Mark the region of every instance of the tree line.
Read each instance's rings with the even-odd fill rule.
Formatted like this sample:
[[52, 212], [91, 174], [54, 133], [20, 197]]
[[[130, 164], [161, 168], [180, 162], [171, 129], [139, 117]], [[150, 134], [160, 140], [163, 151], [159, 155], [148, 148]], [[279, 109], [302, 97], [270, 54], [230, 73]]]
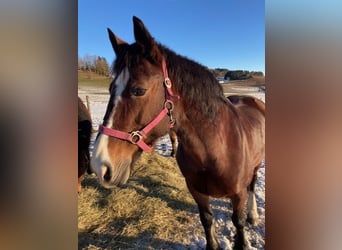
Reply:
[[78, 56], [78, 69], [81, 70], [85, 71], [94, 72], [100, 75], [107, 76], [109, 77], [111, 72], [110, 73], [110, 68], [108, 63], [105, 57], [104, 57], [93, 55], [86, 54], [86, 55], [82, 57]]
[[[82, 57], [78, 56], [78, 69], [85, 71], [94, 72], [100, 75], [110, 77], [111, 71], [109, 65], [105, 57], [95, 55], [91, 55], [87, 54]], [[253, 77], [260, 76], [264, 76], [263, 72], [252, 71], [242, 70], [230, 70], [222, 68], [209, 69], [214, 75], [216, 77], [221, 77], [227, 80], [244, 80], [249, 79]]]
[[231, 70], [220, 68], [217, 68], [209, 70], [214, 74], [215, 77], [221, 77], [225, 79], [226, 80], [245, 80], [249, 79], [253, 77], [262, 77], [264, 76], [263, 72], [254, 71], [240, 70]]

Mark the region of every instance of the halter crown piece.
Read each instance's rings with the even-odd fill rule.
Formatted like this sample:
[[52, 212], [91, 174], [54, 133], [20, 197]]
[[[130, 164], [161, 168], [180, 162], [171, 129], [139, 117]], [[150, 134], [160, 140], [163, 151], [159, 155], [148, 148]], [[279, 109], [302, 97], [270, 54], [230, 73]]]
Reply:
[[158, 125], [163, 118], [167, 115], [170, 117], [170, 128], [174, 127], [175, 121], [172, 116], [174, 104], [171, 98], [175, 98], [179, 99], [179, 96], [173, 94], [171, 87], [172, 87], [172, 83], [168, 75], [165, 58], [163, 56], [162, 65], [163, 72], [164, 78], [165, 96], [164, 109], [148, 124], [141, 130], [135, 131], [129, 133], [117, 130], [100, 125], [99, 129], [99, 133], [101, 133], [113, 137], [120, 139], [125, 140], [140, 147], [143, 151], [150, 152], [152, 151], [152, 148], [147, 145], [143, 140], [143, 137], [147, 135], [154, 127]]

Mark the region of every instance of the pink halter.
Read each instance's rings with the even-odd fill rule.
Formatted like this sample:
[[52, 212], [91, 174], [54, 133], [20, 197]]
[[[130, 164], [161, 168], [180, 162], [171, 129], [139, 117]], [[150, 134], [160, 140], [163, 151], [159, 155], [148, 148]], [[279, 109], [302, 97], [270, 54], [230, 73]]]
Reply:
[[140, 147], [143, 151], [150, 152], [152, 151], [152, 148], [147, 145], [143, 140], [143, 137], [147, 135], [154, 127], [158, 125], [163, 118], [167, 115], [171, 116], [170, 117], [170, 128], [174, 127], [175, 121], [172, 115], [174, 104], [170, 97], [175, 97], [179, 99], [179, 96], [174, 95], [171, 89], [172, 85], [170, 78], [168, 76], [168, 71], [167, 71], [165, 59], [163, 58], [162, 62], [162, 66], [164, 77], [165, 97], [166, 99], [164, 105], [164, 109], [148, 124], [141, 130], [131, 132], [131, 133], [124, 132], [110, 128], [105, 127], [101, 124], [99, 128], [99, 133], [101, 133], [113, 137], [120, 139], [125, 140]]

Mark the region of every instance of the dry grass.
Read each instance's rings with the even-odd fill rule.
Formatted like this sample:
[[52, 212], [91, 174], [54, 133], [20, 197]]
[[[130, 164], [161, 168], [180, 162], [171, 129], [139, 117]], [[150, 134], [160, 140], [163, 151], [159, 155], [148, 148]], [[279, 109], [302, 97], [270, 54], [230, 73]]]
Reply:
[[78, 85], [81, 86], [91, 86], [106, 87], [106, 88], [109, 86], [112, 79], [109, 77], [101, 76], [96, 73], [92, 72], [78, 70]]
[[132, 174], [127, 184], [120, 188], [109, 190], [100, 187], [94, 176], [87, 176], [83, 182], [84, 189], [79, 196], [78, 207], [79, 249], [153, 249], [186, 247], [189, 243], [191, 233], [203, 234], [202, 228], [194, 228], [199, 219], [197, 207], [186, 187], [185, 181], [177, 166], [175, 159], [161, 156], [157, 154], [143, 154], [132, 170]]

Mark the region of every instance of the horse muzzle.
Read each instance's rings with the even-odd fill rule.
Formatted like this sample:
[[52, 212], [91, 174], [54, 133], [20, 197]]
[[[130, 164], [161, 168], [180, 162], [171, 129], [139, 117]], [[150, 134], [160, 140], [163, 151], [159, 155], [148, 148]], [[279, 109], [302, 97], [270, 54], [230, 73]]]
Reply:
[[126, 183], [130, 175], [131, 164], [131, 160], [120, 160], [113, 164], [104, 161], [99, 169], [100, 170], [95, 172], [98, 178], [99, 183], [104, 187], [107, 188], [112, 188], [116, 186], [120, 186]]

